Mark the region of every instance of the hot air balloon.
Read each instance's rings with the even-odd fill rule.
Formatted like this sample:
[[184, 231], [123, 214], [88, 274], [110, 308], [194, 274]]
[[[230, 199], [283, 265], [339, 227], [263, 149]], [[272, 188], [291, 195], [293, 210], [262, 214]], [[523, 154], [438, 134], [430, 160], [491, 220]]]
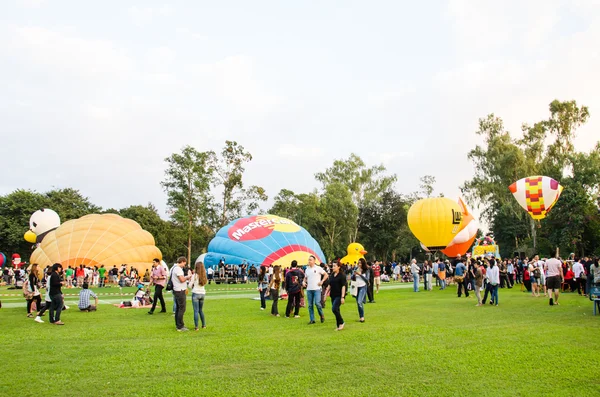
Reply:
[[475, 240], [478, 228], [478, 222], [468, 210], [461, 198], [458, 202], [462, 210], [462, 225], [460, 230], [447, 247], [442, 252], [447, 256], [453, 258], [466, 253]]
[[50, 209], [40, 209], [32, 214], [30, 218], [30, 230], [26, 232], [24, 236], [25, 240], [31, 243], [40, 243], [46, 234], [60, 226], [60, 217], [56, 212]]
[[462, 212], [460, 207], [457, 202], [447, 198], [440, 197], [422, 199], [414, 203], [410, 208], [408, 214], [408, 224], [411, 231], [420, 242], [430, 251], [438, 251], [446, 248], [459, 231], [461, 227], [462, 219]]
[[2, 267], [7, 263], [6, 261], [6, 257], [4, 253], [0, 252], [0, 267]]
[[325, 257], [317, 241], [303, 228], [292, 221], [278, 216], [266, 214], [266, 215], [249, 216], [235, 220], [219, 230], [214, 239], [208, 244], [208, 251], [204, 259], [205, 266], [215, 266], [223, 258], [226, 264], [241, 264], [245, 262], [255, 265], [279, 265], [283, 267], [289, 267], [292, 260], [297, 260], [299, 265], [306, 264], [310, 255], [314, 255], [318, 264], [325, 262]]
[[553, 206], [559, 198], [563, 188], [557, 181], [552, 178], [545, 176], [532, 176], [521, 179], [509, 186], [509, 189], [519, 204], [530, 214], [533, 219], [538, 220], [545, 218]]
[[364, 255], [368, 253], [361, 244], [355, 242], [350, 244], [347, 248], [347, 255], [339, 260], [341, 264], [350, 264], [350, 265], [358, 263], [359, 259], [362, 258], [364, 259]]
[[142, 228], [134, 221], [115, 214], [91, 214], [65, 223], [56, 229], [46, 234], [41, 243], [31, 256], [31, 263], [37, 263], [43, 268], [54, 263], [61, 263], [63, 267], [83, 265], [88, 266], [98, 266], [103, 263], [107, 269], [114, 265], [119, 266], [123, 264], [134, 267], [143, 274], [146, 269], [150, 269], [154, 258], [162, 258], [160, 250], [156, 247], [153, 236]]

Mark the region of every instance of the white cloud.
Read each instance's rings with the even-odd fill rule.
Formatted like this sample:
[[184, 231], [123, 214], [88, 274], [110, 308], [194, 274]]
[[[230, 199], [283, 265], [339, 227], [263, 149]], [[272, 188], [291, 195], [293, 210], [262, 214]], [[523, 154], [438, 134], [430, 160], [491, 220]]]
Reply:
[[283, 144], [278, 147], [277, 152], [278, 156], [286, 158], [312, 158], [321, 157], [323, 154], [323, 149], [320, 147], [303, 146], [299, 145], [287, 144]]
[[173, 13], [172, 7], [168, 5], [163, 5], [159, 7], [143, 7], [133, 6], [128, 9], [128, 12], [134, 23], [139, 26], [151, 23], [158, 18], [169, 16]]

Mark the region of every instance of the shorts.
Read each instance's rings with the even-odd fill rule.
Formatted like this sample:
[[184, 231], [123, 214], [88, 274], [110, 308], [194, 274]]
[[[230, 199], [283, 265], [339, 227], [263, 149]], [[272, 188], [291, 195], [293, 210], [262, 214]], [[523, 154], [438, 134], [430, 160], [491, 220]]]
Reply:
[[531, 277], [530, 280], [532, 284], [539, 284], [540, 282], [539, 278], [533, 277]]
[[552, 277], [548, 277], [546, 281], [546, 285], [548, 289], [554, 289], [559, 290], [561, 286], [561, 280], [559, 276], [550, 276]]
[[374, 284], [376, 285], [380, 285], [381, 283], [381, 277], [374, 277]]

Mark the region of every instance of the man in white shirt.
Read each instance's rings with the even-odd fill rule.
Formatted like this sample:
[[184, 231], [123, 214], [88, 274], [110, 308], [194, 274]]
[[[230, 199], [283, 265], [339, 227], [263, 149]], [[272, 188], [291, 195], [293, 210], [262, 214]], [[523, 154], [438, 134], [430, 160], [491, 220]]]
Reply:
[[498, 306], [498, 285], [500, 281], [499, 268], [496, 263], [496, 259], [489, 259], [489, 266], [486, 272], [486, 277], [488, 281], [487, 287], [485, 293], [484, 292], [483, 304], [485, 304], [487, 297], [489, 291], [491, 293], [490, 304]]
[[419, 292], [419, 273], [420, 269], [418, 265], [417, 264], [416, 259], [412, 259], [411, 264], [411, 271], [413, 279], [413, 292]]
[[580, 262], [579, 258], [575, 258], [575, 262], [572, 267], [572, 270], [577, 283], [578, 290], [578, 294], [582, 296], [582, 288], [583, 290], [583, 294], [585, 294], [586, 286], [586, 280], [583, 279], [581, 275], [585, 273], [584, 265]]
[[303, 285], [307, 289], [308, 307], [310, 319], [309, 325], [311, 324], [315, 324], [314, 311], [313, 305], [316, 305], [320, 318], [322, 324], [325, 320], [321, 304], [321, 287], [324, 281], [328, 279], [327, 272], [315, 264], [315, 257], [311, 255], [308, 261], [308, 266], [305, 272], [305, 277]]
[[187, 283], [193, 275], [189, 272], [188, 276], [185, 276], [183, 269], [187, 263], [187, 259], [184, 257], [179, 257], [172, 271], [171, 278], [173, 285], [173, 291], [176, 304], [175, 320], [177, 331], [183, 332], [184, 331], [188, 331], [184, 324], [183, 318], [186, 310], [186, 297]]
[[555, 257], [553, 257], [545, 262], [546, 269], [547, 275], [546, 283], [547, 289], [549, 296], [549, 305], [558, 305], [559, 293], [561, 284], [564, 278], [561, 261]]

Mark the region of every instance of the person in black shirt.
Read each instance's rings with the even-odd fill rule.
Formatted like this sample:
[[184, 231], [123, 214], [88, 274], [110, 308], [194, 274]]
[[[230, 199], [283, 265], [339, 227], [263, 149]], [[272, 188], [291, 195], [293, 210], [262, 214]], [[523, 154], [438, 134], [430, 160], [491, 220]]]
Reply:
[[304, 279], [304, 274], [301, 270], [297, 268], [297, 261], [293, 260], [291, 263], [291, 270], [289, 270], [285, 277], [285, 281], [286, 289], [288, 293], [288, 301], [286, 309], [286, 317], [289, 317], [291, 315], [292, 307], [294, 308], [294, 317], [299, 318], [300, 303], [302, 290], [302, 283]]
[[62, 280], [62, 265], [58, 263], [55, 263], [52, 268], [52, 272], [50, 278], [49, 297], [50, 295], [51, 303], [49, 312], [50, 322], [56, 325], [65, 325], [60, 319], [60, 315], [63, 307], [63, 299], [62, 292], [61, 288], [64, 283]]
[[328, 291], [332, 301], [332, 311], [336, 318], [336, 323], [337, 327], [335, 331], [339, 331], [343, 329], [345, 324], [340, 311], [340, 306], [345, 303], [345, 297], [347, 286], [347, 282], [346, 275], [341, 271], [339, 262], [335, 261], [332, 266], [333, 267], [333, 271], [329, 281]]

